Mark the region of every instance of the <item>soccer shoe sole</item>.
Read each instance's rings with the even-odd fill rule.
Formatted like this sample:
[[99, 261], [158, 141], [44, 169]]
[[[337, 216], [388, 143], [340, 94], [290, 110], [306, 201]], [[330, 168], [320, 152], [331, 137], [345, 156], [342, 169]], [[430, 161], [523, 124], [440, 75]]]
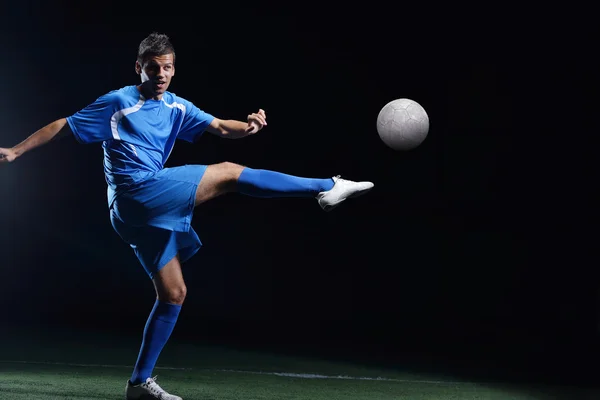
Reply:
[[328, 204], [322, 207], [322, 209], [327, 212], [330, 212], [346, 200], [346, 199], [359, 197], [360, 196], [366, 194], [374, 188], [374, 186], [369, 187], [363, 190], [357, 191], [351, 194], [337, 202], [338, 203]]
[[149, 394], [145, 394], [140, 397], [125, 397], [126, 400], [156, 400], [157, 398]]

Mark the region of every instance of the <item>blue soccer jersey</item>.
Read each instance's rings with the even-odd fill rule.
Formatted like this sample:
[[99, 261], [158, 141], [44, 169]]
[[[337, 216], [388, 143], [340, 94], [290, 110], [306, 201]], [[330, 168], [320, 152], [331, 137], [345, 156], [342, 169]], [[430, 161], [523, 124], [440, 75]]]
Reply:
[[132, 85], [108, 93], [100, 97], [93, 103], [66, 119], [77, 140], [85, 144], [102, 142], [104, 151], [104, 170], [108, 187], [108, 201], [111, 206], [120, 188], [124, 188], [147, 179], [163, 169], [177, 139], [193, 142], [202, 134], [215, 117], [201, 110], [192, 103], [167, 91], [160, 100], [147, 99], [141, 95], [136, 86]]

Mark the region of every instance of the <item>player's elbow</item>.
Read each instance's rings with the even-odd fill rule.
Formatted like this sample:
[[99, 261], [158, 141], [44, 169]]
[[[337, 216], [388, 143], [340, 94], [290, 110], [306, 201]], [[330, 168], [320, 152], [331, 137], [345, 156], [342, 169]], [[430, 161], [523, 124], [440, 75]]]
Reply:
[[212, 134], [223, 137], [226, 137], [229, 133], [229, 131], [219, 118], [215, 118], [214, 119], [207, 128], [207, 131]]
[[230, 131], [222, 127], [219, 130], [218, 128], [217, 134], [218, 136], [226, 138], [230, 136]]

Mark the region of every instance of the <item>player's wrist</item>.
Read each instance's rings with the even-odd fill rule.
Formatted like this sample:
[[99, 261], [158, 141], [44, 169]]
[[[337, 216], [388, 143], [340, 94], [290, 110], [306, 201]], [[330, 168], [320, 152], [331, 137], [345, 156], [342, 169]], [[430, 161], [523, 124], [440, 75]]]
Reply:
[[25, 151], [22, 147], [18, 146], [16, 146], [10, 149], [12, 151], [13, 155], [13, 161], [15, 160], [25, 153]]

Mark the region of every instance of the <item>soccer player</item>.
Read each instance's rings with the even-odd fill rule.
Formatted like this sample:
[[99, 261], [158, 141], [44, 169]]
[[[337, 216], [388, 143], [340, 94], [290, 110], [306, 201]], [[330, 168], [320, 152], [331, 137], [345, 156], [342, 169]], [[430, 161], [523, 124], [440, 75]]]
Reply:
[[199, 250], [201, 243], [191, 224], [194, 207], [225, 193], [236, 192], [255, 197], [314, 197], [325, 211], [330, 211], [348, 198], [367, 193], [374, 185], [370, 182], [354, 182], [337, 177], [321, 179], [298, 177], [268, 170], [255, 169], [228, 162], [210, 165], [189, 165], [171, 168], [164, 167], [177, 139], [193, 142], [206, 131], [224, 138], [236, 139], [255, 134], [267, 125], [266, 114], [262, 109], [247, 116], [247, 121], [222, 120], [200, 109], [191, 102], [167, 91], [175, 72], [175, 49], [166, 34], [152, 33], [139, 44], [135, 68], [142, 84], [127, 86], [100, 96], [96, 101], [67, 118], [61, 118], [45, 126], [12, 148], [0, 148], [0, 163], [12, 162], [25, 153], [57, 138], [72, 135], [82, 144], [102, 143], [110, 220], [115, 231], [133, 250], [154, 285], [157, 297], [144, 329], [140, 351], [131, 376], [126, 385], [126, 399], [152, 398], [166, 400], [182, 400], [178, 396], [167, 394], [151, 376], [160, 353], [171, 335], [185, 298], [187, 289], [180, 266]]

